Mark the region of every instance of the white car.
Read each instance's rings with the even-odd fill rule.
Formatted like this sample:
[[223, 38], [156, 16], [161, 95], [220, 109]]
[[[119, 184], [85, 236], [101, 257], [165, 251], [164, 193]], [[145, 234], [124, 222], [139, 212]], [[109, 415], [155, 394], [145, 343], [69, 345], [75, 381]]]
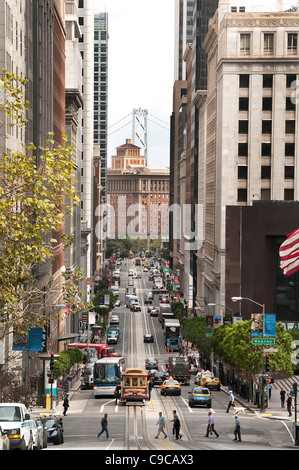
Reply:
[[31, 418], [28, 422], [31, 430], [32, 430], [33, 442], [33, 449], [35, 450], [39, 450], [43, 448], [43, 437], [42, 432], [43, 432], [41, 428], [38, 428], [36, 421], [32, 419]]
[[119, 317], [116, 315], [112, 315], [110, 320], [110, 324], [119, 324]]

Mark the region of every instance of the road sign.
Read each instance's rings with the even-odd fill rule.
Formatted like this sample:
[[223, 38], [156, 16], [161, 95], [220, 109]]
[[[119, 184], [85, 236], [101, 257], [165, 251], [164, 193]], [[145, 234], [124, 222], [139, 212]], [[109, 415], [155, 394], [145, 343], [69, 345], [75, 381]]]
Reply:
[[265, 345], [269, 345], [275, 344], [275, 338], [252, 338], [252, 344]]

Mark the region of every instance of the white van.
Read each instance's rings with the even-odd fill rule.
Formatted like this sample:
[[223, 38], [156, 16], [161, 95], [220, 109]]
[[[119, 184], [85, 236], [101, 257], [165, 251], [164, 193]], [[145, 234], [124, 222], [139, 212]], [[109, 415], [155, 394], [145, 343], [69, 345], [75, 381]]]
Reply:
[[125, 302], [127, 307], [130, 307], [131, 301], [135, 301], [138, 302], [138, 297], [134, 295], [130, 295], [128, 293], [125, 297]]
[[20, 403], [0, 403], [0, 417], [1, 427], [4, 433], [8, 435], [10, 443], [10, 449], [31, 450], [33, 449], [33, 438], [32, 433], [29, 422], [30, 416], [27, 409], [24, 404]]

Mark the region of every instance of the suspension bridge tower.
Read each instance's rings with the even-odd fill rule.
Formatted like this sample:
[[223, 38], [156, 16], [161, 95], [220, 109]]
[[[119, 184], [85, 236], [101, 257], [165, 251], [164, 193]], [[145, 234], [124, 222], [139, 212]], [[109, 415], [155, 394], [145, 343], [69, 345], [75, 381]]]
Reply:
[[132, 114], [132, 143], [142, 148], [144, 153], [145, 161], [145, 166], [147, 166], [147, 156], [148, 144], [147, 140], [148, 136], [148, 110], [139, 108], [137, 109], [133, 109]]

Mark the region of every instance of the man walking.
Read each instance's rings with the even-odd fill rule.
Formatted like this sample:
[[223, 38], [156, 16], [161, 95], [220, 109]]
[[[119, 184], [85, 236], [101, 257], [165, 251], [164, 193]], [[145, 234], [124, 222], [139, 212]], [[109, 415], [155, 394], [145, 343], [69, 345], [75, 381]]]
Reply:
[[237, 440], [241, 441], [240, 421], [238, 417], [239, 416], [235, 416], [235, 422], [234, 433], [235, 437], [234, 440], [238, 441]]
[[161, 411], [160, 413], [159, 411], [159, 415], [158, 422], [157, 421], [156, 425], [159, 425], [158, 430], [157, 436], [154, 437], [158, 439], [161, 432], [164, 434], [164, 438], [167, 438], [167, 436], [164, 430], [165, 426], [165, 422], [164, 418]]
[[215, 424], [214, 417], [213, 417], [211, 412], [208, 412], [208, 422], [207, 429], [205, 437], [209, 437], [209, 433], [213, 434], [211, 433], [213, 432], [216, 436], [218, 439], [219, 435], [215, 429], [214, 426]]
[[109, 438], [108, 423], [107, 419], [109, 414], [105, 413], [104, 416], [101, 421], [102, 428], [101, 432], [98, 433], [97, 438], [99, 438], [104, 431], [106, 432], [106, 436], [108, 440]]
[[66, 416], [66, 413], [69, 407], [69, 394], [67, 394], [64, 399], [63, 404], [64, 412], [63, 410], [63, 415]]
[[235, 406], [234, 401], [235, 401], [234, 396], [232, 391], [228, 392], [230, 393], [229, 401], [226, 413], [229, 413], [229, 410], [232, 405], [234, 407]]

